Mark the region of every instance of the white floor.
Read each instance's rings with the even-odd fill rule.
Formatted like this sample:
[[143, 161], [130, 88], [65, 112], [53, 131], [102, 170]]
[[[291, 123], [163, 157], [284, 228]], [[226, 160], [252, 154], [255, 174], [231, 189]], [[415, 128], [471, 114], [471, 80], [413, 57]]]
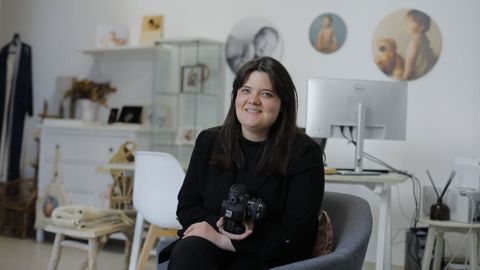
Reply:
[[[40, 270], [47, 269], [52, 247], [53, 237], [49, 235], [43, 243], [39, 243], [32, 239], [23, 239], [0, 236], [0, 269], [17, 270]], [[98, 259], [98, 269], [103, 270], [116, 270], [123, 269], [123, 242], [118, 240], [110, 240], [100, 253]], [[76, 249], [66, 247], [63, 248], [58, 268], [58, 270], [69, 269], [78, 269], [79, 267], [86, 258], [86, 252]], [[151, 257], [148, 262], [145, 270], [152, 270], [156, 269], [156, 257]], [[371, 270], [375, 269], [375, 264], [371, 262], [366, 262], [361, 270]], [[404, 269], [395, 265], [392, 269], [397, 270]]]
[[[53, 238], [51, 237], [41, 244], [32, 239], [20, 239], [0, 236], [0, 269], [11, 270], [40, 270], [47, 269], [52, 247]], [[123, 252], [123, 242], [116, 240], [110, 240], [98, 256], [98, 260], [97, 269], [104, 270], [116, 270], [123, 269], [123, 263], [124, 259]], [[60, 259], [58, 270], [69, 269], [78, 269], [82, 262], [86, 259], [87, 253], [81, 250], [72, 248], [63, 247]], [[156, 261], [154, 257], [151, 257], [148, 262], [146, 270], [152, 270], [156, 269]]]

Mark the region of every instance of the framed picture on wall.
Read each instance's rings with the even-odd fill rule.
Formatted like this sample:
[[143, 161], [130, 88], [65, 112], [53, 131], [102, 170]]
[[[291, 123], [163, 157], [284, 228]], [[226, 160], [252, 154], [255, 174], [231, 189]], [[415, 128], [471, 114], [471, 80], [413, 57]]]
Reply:
[[194, 145], [195, 143], [196, 138], [201, 130], [201, 128], [197, 127], [187, 126], [183, 126], [178, 129], [178, 130], [176, 138], [176, 144], [179, 145]]

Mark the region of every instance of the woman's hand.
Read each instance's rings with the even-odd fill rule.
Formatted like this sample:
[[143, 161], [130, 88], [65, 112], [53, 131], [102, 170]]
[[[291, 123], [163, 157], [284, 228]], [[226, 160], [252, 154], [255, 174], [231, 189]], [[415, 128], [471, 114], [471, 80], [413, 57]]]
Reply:
[[244, 221], [243, 220], [243, 225], [244, 225], [246, 229], [244, 233], [242, 234], [232, 234], [225, 231], [224, 230], [223, 228], [224, 224], [224, 219], [222, 216], [217, 222], [216, 224], [221, 234], [233, 240], [242, 240], [248, 237], [253, 231], [253, 223], [247, 223]]
[[226, 250], [231, 251], [235, 251], [235, 250], [229, 238], [226, 236], [218, 232], [211, 226], [207, 222], [203, 221], [203, 222], [194, 223], [187, 228], [184, 233], [183, 237], [196, 236], [201, 237], [211, 242], [220, 248]]

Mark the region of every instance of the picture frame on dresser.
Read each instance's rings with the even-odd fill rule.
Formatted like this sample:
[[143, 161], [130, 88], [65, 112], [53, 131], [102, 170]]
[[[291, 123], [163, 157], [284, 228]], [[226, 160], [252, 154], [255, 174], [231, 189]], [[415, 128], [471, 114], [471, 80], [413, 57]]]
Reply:
[[143, 107], [141, 106], [123, 106], [119, 117], [118, 122], [124, 123], [128, 123], [141, 124], [142, 114]]
[[178, 129], [176, 137], [175, 142], [178, 145], [194, 145], [196, 139], [198, 135], [202, 129], [200, 127], [186, 126], [182, 126]]
[[194, 92], [203, 92], [204, 83], [208, 78], [210, 74], [210, 70], [208, 65], [201, 63], [193, 65], [186, 65], [181, 67], [181, 93]]

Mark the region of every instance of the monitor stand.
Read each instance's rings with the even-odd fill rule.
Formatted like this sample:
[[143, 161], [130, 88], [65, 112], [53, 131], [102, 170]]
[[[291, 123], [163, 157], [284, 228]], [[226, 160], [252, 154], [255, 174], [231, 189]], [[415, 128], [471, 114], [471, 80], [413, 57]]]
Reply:
[[380, 172], [364, 171], [363, 168], [363, 150], [364, 134], [365, 118], [363, 105], [360, 101], [357, 105], [357, 127], [356, 138], [357, 138], [355, 146], [355, 159], [354, 161], [355, 167], [353, 171], [343, 171], [341, 174], [340, 172], [337, 174], [348, 175], [380, 175]]

